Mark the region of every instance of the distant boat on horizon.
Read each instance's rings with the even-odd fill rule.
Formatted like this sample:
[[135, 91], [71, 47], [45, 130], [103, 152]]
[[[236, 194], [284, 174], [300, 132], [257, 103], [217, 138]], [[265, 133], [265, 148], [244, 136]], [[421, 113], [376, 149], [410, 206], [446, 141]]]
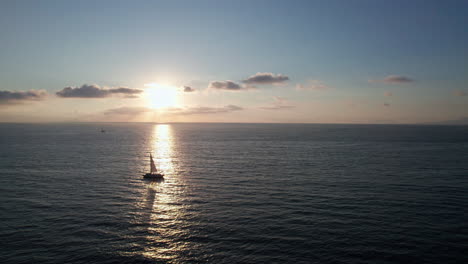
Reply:
[[150, 172], [143, 175], [145, 179], [162, 179], [164, 178], [164, 174], [158, 172], [157, 168], [156, 167], [153, 159], [151, 153], [150, 154]]

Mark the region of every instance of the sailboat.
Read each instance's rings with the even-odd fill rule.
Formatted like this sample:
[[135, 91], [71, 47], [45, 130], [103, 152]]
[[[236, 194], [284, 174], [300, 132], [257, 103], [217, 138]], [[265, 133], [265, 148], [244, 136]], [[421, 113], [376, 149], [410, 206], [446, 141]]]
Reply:
[[164, 175], [164, 174], [158, 172], [158, 171], [156, 167], [153, 159], [151, 153], [150, 154], [150, 172], [143, 175], [145, 179], [163, 179]]

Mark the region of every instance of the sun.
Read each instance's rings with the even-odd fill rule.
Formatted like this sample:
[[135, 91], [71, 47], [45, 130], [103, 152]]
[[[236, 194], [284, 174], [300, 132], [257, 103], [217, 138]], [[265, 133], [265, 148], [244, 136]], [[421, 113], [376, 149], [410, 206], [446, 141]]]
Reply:
[[169, 85], [163, 85], [155, 83], [145, 84], [146, 87], [148, 87], [145, 93], [144, 97], [147, 103], [148, 107], [155, 109], [165, 108], [170, 107], [175, 107], [177, 104], [178, 95], [177, 97], [177, 88]]

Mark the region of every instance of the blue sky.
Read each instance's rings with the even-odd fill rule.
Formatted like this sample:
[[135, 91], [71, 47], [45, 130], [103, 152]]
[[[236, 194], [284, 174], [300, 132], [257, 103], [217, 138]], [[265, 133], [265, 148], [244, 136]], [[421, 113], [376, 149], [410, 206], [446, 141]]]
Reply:
[[[468, 1], [337, 1], [3, 1], [0, 5], [0, 91], [46, 90], [49, 95], [46, 100], [8, 104], [0, 108], [0, 120], [14, 121], [18, 112], [24, 113], [21, 120], [28, 120], [27, 113], [42, 104], [56, 104], [59, 109], [65, 105], [73, 105], [75, 114], [82, 108], [93, 109], [97, 112], [116, 104], [120, 107], [136, 107], [138, 102], [114, 98], [105, 101], [88, 99], [56, 99], [54, 93], [66, 87], [79, 87], [85, 84], [94, 84], [103, 87], [126, 87], [142, 89], [146, 83], [165, 82], [175, 87], [190, 85], [198, 90], [189, 99], [187, 94], [180, 95], [184, 104], [176, 107], [222, 107], [221, 104], [241, 106], [249, 111], [205, 115], [200, 114], [174, 118], [182, 121], [250, 121], [249, 116], [255, 122], [403, 122], [426, 122], [467, 117], [468, 70]], [[209, 82], [231, 80], [238, 83], [257, 73], [283, 74], [290, 78], [284, 85], [263, 85], [254, 91], [233, 92], [229, 91], [206, 92]], [[269, 101], [272, 105], [279, 100], [291, 107], [274, 111], [278, 119], [272, 119], [271, 111], [253, 111]], [[309, 80], [326, 85], [325, 91], [297, 91], [296, 84], [306, 84]], [[61, 115], [48, 114], [47, 106], [43, 106], [43, 120], [81, 120], [79, 116], [67, 117], [67, 110]], [[407, 83], [369, 82], [369, 80], [382, 80], [389, 76], [403, 76], [413, 81]], [[366, 105], [353, 115], [340, 116], [347, 106]], [[317, 111], [327, 112], [321, 117], [307, 117]], [[439, 109], [436, 117], [430, 112]], [[170, 121], [175, 117], [167, 117], [164, 121]], [[389, 113], [391, 107], [399, 109]]]

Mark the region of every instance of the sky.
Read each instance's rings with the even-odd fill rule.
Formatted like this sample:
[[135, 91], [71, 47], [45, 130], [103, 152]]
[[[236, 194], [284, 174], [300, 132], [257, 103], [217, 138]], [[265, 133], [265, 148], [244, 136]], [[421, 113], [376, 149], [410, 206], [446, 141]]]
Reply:
[[42, 1], [2, 0], [0, 6], [0, 122], [237, 122], [282, 123], [387, 123], [391, 124], [457, 122], [468, 122], [468, 1], [417, 1], [384, 0], [336, 1], [259, 1], [255, 0], [217, 1]]

